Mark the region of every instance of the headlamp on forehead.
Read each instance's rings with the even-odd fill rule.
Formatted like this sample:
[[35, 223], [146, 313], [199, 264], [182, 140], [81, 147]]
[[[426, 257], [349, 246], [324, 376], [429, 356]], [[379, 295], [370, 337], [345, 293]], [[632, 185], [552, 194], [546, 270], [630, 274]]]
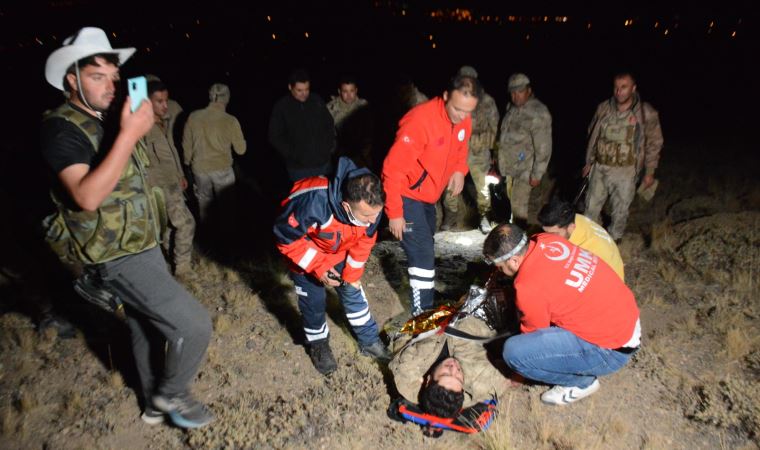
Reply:
[[528, 239], [526, 234], [523, 234], [522, 238], [518, 244], [509, 252], [501, 256], [492, 259], [488, 257], [484, 257], [485, 262], [490, 265], [494, 265], [505, 261], [514, 256], [521, 251], [523, 247], [527, 244]]

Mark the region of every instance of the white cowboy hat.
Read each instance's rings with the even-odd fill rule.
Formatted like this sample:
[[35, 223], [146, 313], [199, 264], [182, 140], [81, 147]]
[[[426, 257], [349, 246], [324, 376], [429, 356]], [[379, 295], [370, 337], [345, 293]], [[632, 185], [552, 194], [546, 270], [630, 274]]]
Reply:
[[78, 60], [97, 54], [104, 53], [117, 54], [119, 58], [119, 63], [122, 64], [132, 56], [136, 49], [134, 48], [113, 49], [103, 29], [92, 27], [86, 27], [79, 30], [76, 34], [65, 39], [62, 47], [54, 51], [47, 59], [45, 70], [46, 80], [55, 88], [63, 91], [63, 79], [67, 69]]

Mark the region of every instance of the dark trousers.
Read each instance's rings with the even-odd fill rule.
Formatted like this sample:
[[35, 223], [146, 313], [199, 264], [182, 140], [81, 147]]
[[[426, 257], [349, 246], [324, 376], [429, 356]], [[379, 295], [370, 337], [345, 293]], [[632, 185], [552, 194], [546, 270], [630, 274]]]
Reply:
[[[211, 336], [212, 327], [208, 311], [173, 278], [169, 271], [159, 248], [155, 247], [138, 254], [127, 256], [95, 266], [107, 289], [119, 296], [126, 306], [127, 323], [130, 328], [133, 352], [145, 399], [155, 394], [171, 396], [186, 391], [189, 384], [195, 376], [203, 359]], [[163, 351], [166, 342], [166, 353], [163, 368], [151, 367], [152, 352]], [[156, 336], [156, 330], [165, 342], [150, 342], [150, 336]], [[161, 379], [156, 380], [156, 373], [162, 373]]]
[[[295, 284], [296, 293], [298, 297], [298, 305], [302, 316], [304, 332], [308, 343], [329, 338], [329, 329], [326, 319], [326, 295], [325, 288], [314, 276], [291, 272], [290, 275]], [[347, 283], [343, 286], [337, 287], [336, 291], [344, 309], [347, 318], [361, 346], [368, 346], [379, 340], [377, 325], [369, 310], [368, 302], [363, 289], [358, 289]], [[345, 263], [336, 265], [335, 270], [340, 273]]]
[[406, 223], [401, 244], [406, 254], [408, 262], [408, 271], [410, 287], [410, 301], [412, 313], [416, 315], [423, 310], [433, 308], [434, 304], [435, 259], [434, 250], [434, 237], [436, 225], [436, 214], [435, 205], [407, 198], [402, 196], [403, 203], [404, 217]]

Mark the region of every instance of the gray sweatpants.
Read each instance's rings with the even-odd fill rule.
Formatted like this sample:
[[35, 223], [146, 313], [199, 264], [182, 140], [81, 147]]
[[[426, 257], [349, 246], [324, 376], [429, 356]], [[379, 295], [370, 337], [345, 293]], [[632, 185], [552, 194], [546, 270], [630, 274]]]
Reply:
[[[113, 261], [100, 264], [95, 267], [107, 288], [119, 296], [126, 306], [127, 322], [130, 329], [134, 357], [146, 401], [153, 394], [172, 395], [186, 391], [189, 384], [196, 374], [205, 354], [211, 335], [212, 327], [208, 311], [171, 276], [158, 246], [141, 253], [123, 257]], [[167, 350], [162, 368], [151, 367], [151, 362], [156, 361], [155, 352], [163, 352], [165, 342]], [[156, 381], [156, 373], [163, 375]]]

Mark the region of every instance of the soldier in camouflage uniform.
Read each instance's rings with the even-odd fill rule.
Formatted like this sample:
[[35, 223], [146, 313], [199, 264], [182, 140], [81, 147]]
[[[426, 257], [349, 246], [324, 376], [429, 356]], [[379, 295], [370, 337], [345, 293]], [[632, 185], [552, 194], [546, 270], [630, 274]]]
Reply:
[[[472, 134], [468, 142], [469, 148], [468, 161], [469, 173], [475, 186], [477, 206], [480, 218], [479, 228], [482, 233], [487, 234], [492, 228], [488, 217], [491, 207], [489, 186], [486, 182], [486, 176], [491, 166], [491, 150], [495, 143], [499, 122], [499, 113], [494, 98], [485, 92], [472, 115]], [[464, 206], [461, 196], [451, 196], [446, 190], [443, 202], [445, 219], [441, 227], [442, 231], [450, 229], [462, 219], [459, 213], [463, 212]], [[463, 66], [459, 69], [458, 74], [477, 78], [477, 72], [472, 66]]]
[[528, 217], [528, 207], [531, 189], [539, 185], [548, 165], [552, 151], [551, 116], [546, 106], [534, 97], [529, 78], [525, 74], [517, 73], [509, 77], [508, 86], [511, 98], [500, 126], [500, 131], [498, 155], [499, 169], [502, 175], [506, 176], [507, 193], [512, 209], [512, 220], [526, 224]]
[[169, 93], [166, 85], [161, 80], [148, 82], [149, 97], [153, 106], [155, 124], [145, 137], [147, 154], [150, 161], [148, 168], [148, 178], [152, 184], [161, 188], [164, 192], [169, 226], [165, 230], [162, 241], [166, 256], [171, 255], [175, 275], [186, 279], [193, 276], [191, 264], [195, 221], [185, 202], [183, 192], [188, 185], [175, 144], [171, 126], [176, 118], [169, 115]]
[[658, 112], [648, 103], [642, 101], [636, 91], [635, 78], [629, 73], [622, 73], [614, 76], [614, 89], [612, 98], [599, 104], [589, 127], [589, 138], [583, 175], [590, 175], [586, 203], [585, 216], [600, 224], [599, 214], [609, 196], [612, 213], [608, 231], [611, 237], [617, 241], [621, 239], [624, 233], [627, 221], [629, 207], [635, 195], [637, 175], [645, 169], [642, 185], [646, 188], [654, 184], [654, 177], [663, 143], [663, 139]]
[[356, 80], [349, 76], [345, 76], [339, 81], [338, 96], [333, 96], [326, 106], [334, 120], [336, 132], [337, 157], [346, 156], [352, 159], [358, 167], [372, 167], [372, 119], [368, 102], [358, 96], [358, 89]]
[[[164, 215], [161, 189], [153, 187], [147, 179], [146, 167], [150, 164], [142, 139], [155, 123], [151, 102], [145, 101], [132, 113], [129, 98], [119, 112], [120, 125], [115, 136], [104, 136], [103, 118], [114, 99], [119, 78], [119, 64], [134, 54], [135, 48], [113, 49], [103, 29], [87, 27], [63, 41], [63, 46], [49, 55], [45, 69], [46, 80], [55, 88], [68, 92], [67, 102], [46, 116], [40, 131], [42, 154], [57, 180], [50, 194], [58, 211], [45, 219], [46, 240], [62, 259], [72, 259], [84, 265], [85, 274], [123, 302], [142, 393], [143, 421], [149, 424], [162, 423], [167, 414], [176, 425], [185, 428], [201, 427], [213, 420], [213, 416], [204, 405], [193, 398], [189, 391], [189, 383], [193, 380], [204, 357], [211, 334], [211, 323], [207, 310], [170, 275], [158, 246]], [[154, 367], [154, 361], [163, 359], [155, 352], [165, 352], [162, 367]]]

